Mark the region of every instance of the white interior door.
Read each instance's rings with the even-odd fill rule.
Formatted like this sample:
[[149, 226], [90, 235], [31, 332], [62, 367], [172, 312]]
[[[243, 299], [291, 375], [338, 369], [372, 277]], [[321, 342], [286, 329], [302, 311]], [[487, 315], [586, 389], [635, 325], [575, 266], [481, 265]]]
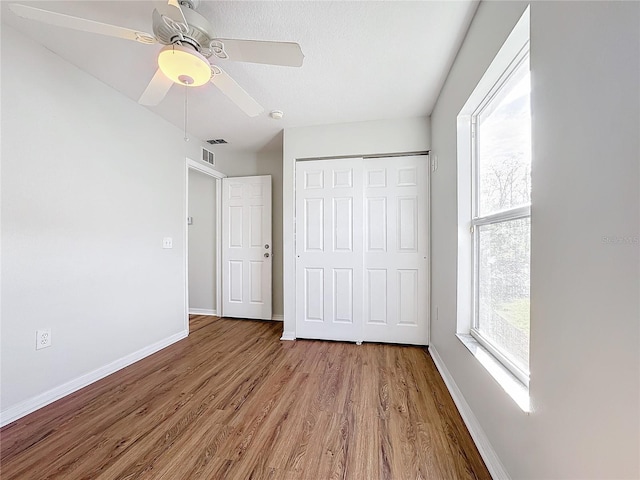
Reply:
[[362, 295], [362, 181], [362, 159], [340, 159], [338, 160], [306, 161], [296, 163], [296, 336], [303, 338], [361, 341]]
[[296, 337], [354, 341], [369, 341], [427, 345], [429, 340], [428, 297], [429, 293], [428, 224], [429, 205], [428, 156], [409, 156], [371, 159], [341, 159], [297, 162], [296, 170]]
[[271, 175], [261, 176], [224, 178], [222, 182], [222, 267], [222, 315], [226, 317], [272, 319], [272, 226]]
[[388, 157], [364, 160], [364, 179], [365, 211], [364, 226], [365, 236], [364, 259], [364, 306], [363, 339], [369, 341], [427, 345], [429, 333], [428, 310], [429, 282], [428, 241], [429, 188], [427, 156]]

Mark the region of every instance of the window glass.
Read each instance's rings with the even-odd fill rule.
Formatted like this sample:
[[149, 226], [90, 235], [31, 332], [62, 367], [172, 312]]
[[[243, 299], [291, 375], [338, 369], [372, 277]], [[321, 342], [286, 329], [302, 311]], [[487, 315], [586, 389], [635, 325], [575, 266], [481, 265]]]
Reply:
[[477, 329], [480, 334], [501, 351], [512, 361], [525, 372], [529, 372], [529, 331], [530, 309], [529, 291], [530, 285], [530, 217], [520, 219], [478, 226], [478, 249], [477, 278], [478, 286], [477, 309]]
[[527, 56], [476, 117], [477, 195], [476, 216], [482, 217], [498, 212], [530, 204], [531, 178], [531, 128], [529, 63]]

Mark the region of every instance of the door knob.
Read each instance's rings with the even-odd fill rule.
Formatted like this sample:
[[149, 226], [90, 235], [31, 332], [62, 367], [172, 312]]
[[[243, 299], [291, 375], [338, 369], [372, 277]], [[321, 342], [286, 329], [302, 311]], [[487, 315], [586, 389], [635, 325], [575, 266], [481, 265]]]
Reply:
[[264, 257], [267, 258], [269, 257], [269, 253], [264, 253]]

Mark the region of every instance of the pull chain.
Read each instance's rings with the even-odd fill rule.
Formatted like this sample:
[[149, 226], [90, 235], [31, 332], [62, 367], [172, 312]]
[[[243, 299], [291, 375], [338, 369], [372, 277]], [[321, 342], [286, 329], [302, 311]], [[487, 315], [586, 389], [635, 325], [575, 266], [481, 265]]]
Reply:
[[185, 92], [184, 101], [184, 141], [188, 143], [189, 139], [187, 132], [188, 107], [188, 90], [189, 88], [186, 84], [184, 87]]

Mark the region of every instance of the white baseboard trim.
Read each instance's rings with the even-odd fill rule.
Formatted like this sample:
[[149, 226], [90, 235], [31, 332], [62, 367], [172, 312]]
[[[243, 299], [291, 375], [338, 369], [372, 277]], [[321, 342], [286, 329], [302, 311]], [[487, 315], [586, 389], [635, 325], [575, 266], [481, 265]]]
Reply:
[[146, 357], [188, 336], [188, 331], [186, 330], [180, 332], [125, 356], [97, 369], [83, 375], [79, 377], [31, 398], [0, 412], [0, 427], [4, 426], [43, 407], [101, 379]]
[[217, 314], [217, 310], [209, 309], [189, 308], [188, 313], [191, 315], [201, 315], [214, 316], [218, 316]]
[[295, 332], [290, 332], [284, 331], [282, 336], [281, 339], [281, 340], [286, 341], [292, 341], [296, 340]]
[[485, 463], [491, 475], [494, 480], [510, 480], [510, 477], [496, 453], [473, 412], [458, 387], [437, 351], [433, 346], [429, 346], [429, 352], [453, 399], [465, 424]]
[[283, 322], [284, 320], [284, 316], [280, 314], [273, 314], [272, 316], [272, 320], [275, 321], [279, 321]]

